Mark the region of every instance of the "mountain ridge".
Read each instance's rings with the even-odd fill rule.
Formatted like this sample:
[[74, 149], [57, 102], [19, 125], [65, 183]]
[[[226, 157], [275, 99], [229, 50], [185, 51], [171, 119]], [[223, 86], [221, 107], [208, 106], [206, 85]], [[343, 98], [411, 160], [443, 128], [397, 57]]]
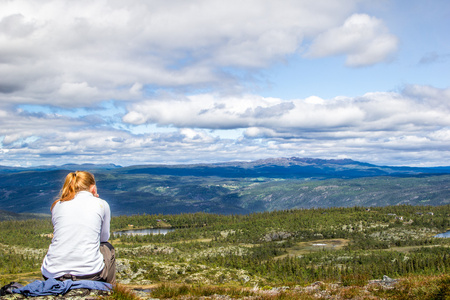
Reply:
[[100, 196], [109, 202], [112, 210], [117, 215], [124, 215], [148, 213], [176, 214], [181, 213], [206, 212], [225, 214], [244, 214], [256, 212], [300, 208], [364, 206], [380, 206], [406, 204], [415, 205], [441, 205], [450, 203], [450, 167], [424, 168], [379, 166], [347, 159], [328, 160], [308, 158], [289, 157], [260, 160], [248, 162], [231, 162], [212, 164], [168, 165], [144, 165], [123, 167], [111, 164], [96, 165], [90, 164], [67, 164], [60, 167], [51, 166], [43, 167], [0, 171], [0, 209], [18, 213], [49, 213], [49, 207], [59, 193], [65, 177], [69, 171], [86, 170], [93, 172], [96, 178]]
[[255, 168], [255, 167], [270, 166], [286, 167], [299, 166], [305, 167], [312, 166], [320, 167], [327, 166], [346, 166], [364, 168], [362, 167], [384, 170], [391, 170], [388, 172], [411, 172], [415, 174], [420, 173], [436, 173], [444, 171], [450, 173], [450, 166], [426, 167], [394, 166], [389, 166], [377, 165], [353, 160], [348, 158], [342, 159], [331, 159], [303, 158], [302, 157], [279, 157], [254, 160], [255, 161], [238, 161], [207, 163], [183, 164], [141, 164], [126, 166], [117, 165], [112, 163], [106, 164], [98, 164], [88, 163], [80, 164], [70, 163], [58, 166], [56, 165], [43, 165], [32, 167], [22, 167], [6, 166], [0, 165], [0, 172], [11, 172], [61, 170], [108, 170], [151, 167], [152, 168], [184, 168], [207, 167], [213, 168], [222, 167]]

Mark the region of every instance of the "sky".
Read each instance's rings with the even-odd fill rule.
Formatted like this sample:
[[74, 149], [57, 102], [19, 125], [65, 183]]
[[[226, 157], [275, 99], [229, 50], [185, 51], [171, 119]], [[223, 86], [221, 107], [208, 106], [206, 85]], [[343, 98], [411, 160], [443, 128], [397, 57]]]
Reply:
[[379, 165], [404, 166], [450, 166], [450, 1], [444, 0], [339, 0], [227, 0], [126, 0], [39, 0], [0, 0], [0, 165], [25, 167], [74, 163], [111, 163], [119, 165], [205, 163], [252, 160], [291, 156], [327, 159], [347, 158]]

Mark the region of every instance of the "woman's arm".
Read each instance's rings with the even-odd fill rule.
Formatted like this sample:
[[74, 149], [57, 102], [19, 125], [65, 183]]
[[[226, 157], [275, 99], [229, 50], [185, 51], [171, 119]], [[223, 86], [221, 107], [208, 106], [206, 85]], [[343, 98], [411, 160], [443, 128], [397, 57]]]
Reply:
[[106, 201], [102, 200], [104, 205], [104, 216], [101, 231], [100, 238], [100, 242], [107, 242], [110, 236], [110, 228], [111, 214], [109, 205]]

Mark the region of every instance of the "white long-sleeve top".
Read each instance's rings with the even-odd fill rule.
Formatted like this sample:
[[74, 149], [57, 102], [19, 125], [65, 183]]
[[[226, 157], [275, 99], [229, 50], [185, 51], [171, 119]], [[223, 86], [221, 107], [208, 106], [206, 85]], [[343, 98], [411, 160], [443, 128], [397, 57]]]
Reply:
[[56, 278], [68, 274], [78, 276], [95, 274], [101, 271], [104, 267], [103, 257], [99, 250], [100, 246], [100, 242], [104, 242], [108, 241], [110, 234], [110, 221], [111, 217], [110, 208], [106, 201], [94, 196], [89, 191], [80, 191], [72, 200], [63, 202], [58, 202], [52, 210], [52, 220], [54, 231], [52, 242], [44, 259], [41, 269], [43, 275], [48, 278]]

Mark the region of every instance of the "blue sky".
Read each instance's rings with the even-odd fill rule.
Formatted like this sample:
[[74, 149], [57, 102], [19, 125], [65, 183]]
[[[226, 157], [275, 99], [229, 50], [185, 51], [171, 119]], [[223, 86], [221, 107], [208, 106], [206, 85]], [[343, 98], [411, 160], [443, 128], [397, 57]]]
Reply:
[[67, 163], [113, 163], [122, 165], [215, 162], [297, 156], [329, 159], [346, 158], [382, 165], [437, 166], [450, 165], [450, 41], [448, 31], [450, 27], [450, 2], [444, 0], [428, 1], [299, 0], [199, 1], [39, 1], [0, 0], [0, 165], [18, 166], [59, 165]]

